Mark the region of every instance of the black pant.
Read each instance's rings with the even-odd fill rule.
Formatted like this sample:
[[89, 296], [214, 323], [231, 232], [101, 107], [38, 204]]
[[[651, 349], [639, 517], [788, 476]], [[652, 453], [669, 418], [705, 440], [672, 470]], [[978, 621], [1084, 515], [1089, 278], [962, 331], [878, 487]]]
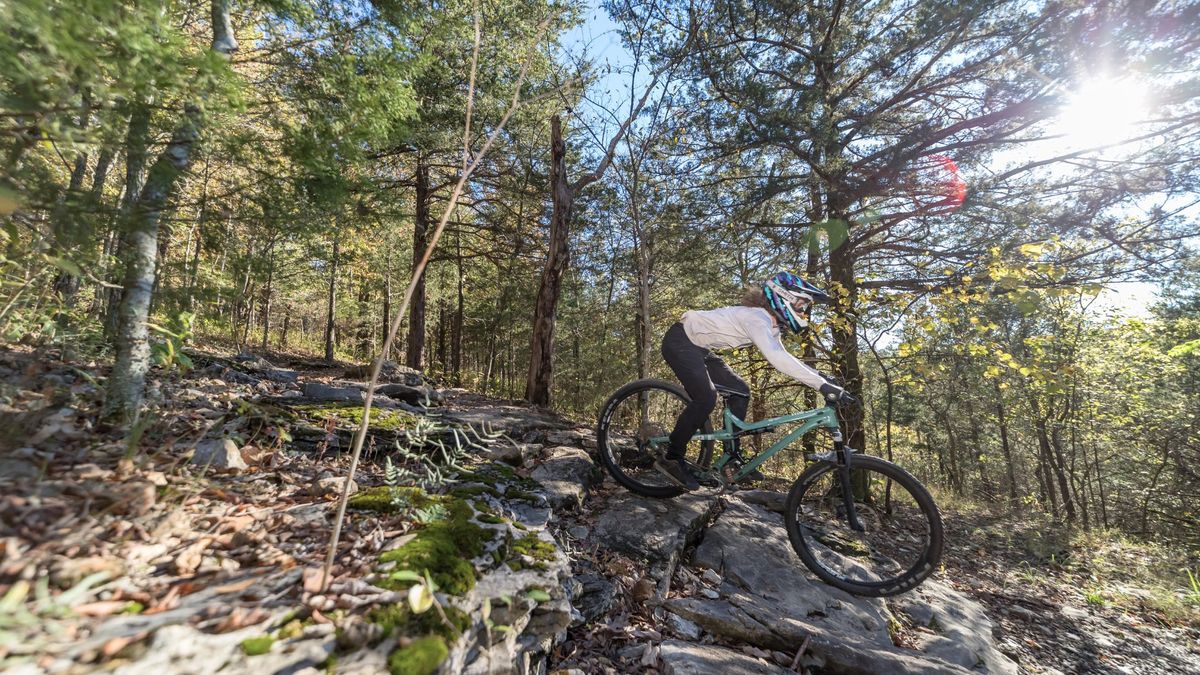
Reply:
[[746, 394], [742, 396], [733, 396], [728, 399], [728, 409], [740, 419], [745, 419], [749, 403], [749, 388], [745, 381], [731, 370], [721, 359], [710, 351], [696, 345], [689, 340], [681, 323], [676, 323], [665, 334], [662, 344], [662, 355], [687, 392], [691, 400], [679, 417], [671, 434], [667, 458], [676, 459], [683, 457], [688, 441], [701, 427], [716, 405], [717, 393], [714, 384]]

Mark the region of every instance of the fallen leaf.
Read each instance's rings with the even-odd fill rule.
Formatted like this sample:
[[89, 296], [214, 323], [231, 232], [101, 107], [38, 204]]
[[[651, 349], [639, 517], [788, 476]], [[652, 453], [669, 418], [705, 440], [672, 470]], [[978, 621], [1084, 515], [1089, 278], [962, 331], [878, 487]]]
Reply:
[[97, 617], [104, 617], [120, 611], [128, 605], [128, 601], [109, 600], [107, 601], [98, 601], [75, 606], [72, 610], [77, 614], [82, 616]]
[[310, 593], [318, 593], [322, 591], [322, 580], [323, 570], [320, 568], [305, 568], [302, 573], [302, 586], [304, 591]]
[[176, 557], [173, 562], [174, 571], [178, 574], [182, 576], [193, 574], [200, 565], [203, 559], [203, 553], [208, 547], [211, 541], [210, 538], [205, 537], [191, 544], [180, 553]]
[[221, 586], [213, 589], [214, 593], [218, 594], [237, 593], [245, 590], [249, 588], [259, 581], [259, 578], [252, 577], [239, 582], [237, 582]]
[[224, 633], [260, 623], [270, 617], [269, 613], [260, 608], [254, 608], [236, 607], [233, 611], [216, 625], [213, 630], [217, 633]]
[[142, 638], [144, 634], [130, 636], [122, 636], [113, 638], [104, 643], [100, 651], [105, 659], [109, 659], [116, 655], [126, 647]]

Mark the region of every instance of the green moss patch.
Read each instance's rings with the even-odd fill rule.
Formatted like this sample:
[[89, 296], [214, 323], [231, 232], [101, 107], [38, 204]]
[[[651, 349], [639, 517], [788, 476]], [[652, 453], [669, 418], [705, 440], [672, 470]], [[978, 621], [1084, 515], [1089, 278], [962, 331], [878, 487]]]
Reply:
[[415, 640], [407, 646], [398, 649], [392, 652], [388, 659], [388, 664], [391, 675], [433, 675], [449, 655], [449, 650], [444, 640], [439, 637], [430, 636]]
[[465, 485], [455, 488], [451, 493], [464, 496], [486, 494], [511, 500], [527, 502], [537, 506], [544, 502], [540, 494], [540, 485], [534, 480], [518, 475], [512, 467], [504, 464], [495, 463], [478, 466], [472, 471], [461, 472], [456, 478]]
[[[472, 589], [476, 579], [475, 570], [470, 560], [482, 554], [486, 544], [493, 536], [493, 531], [470, 522], [474, 512], [466, 502], [447, 496], [429, 497], [430, 503], [440, 503], [446, 510], [446, 518], [427, 524], [416, 532], [416, 536], [401, 548], [386, 552], [380, 556], [380, 562], [394, 562], [398, 570], [409, 570], [423, 574], [428, 573], [442, 591], [457, 596]], [[411, 585], [412, 581], [396, 581], [385, 579], [379, 584], [386, 588], [401, 590]]]
[[[361, 425], [363, 413], [363, 406], [360, 402], [344, 401], [334, 401], [332, 402], [306, 403], [293, 406], [292, 410], [311, 421], [321, 421], [331, 418], [354, 425]], [[419, 417], [406, 411], [373, 407], [371, 417], [371, 424], [373, 428], [393, 431], [411, 428], [417, 425]]]
[[459, 487], [450, 490], [449, 494], [459, 498], [477, 497], [486, 494], [496, 497], [500, 497], [502, 493], [494, 487], [486, 485], [471, 485], [467, 486]]
[[[511, 557], [506, 562], [512, 571], [519, 571], [527, 568], [542, 571], [547, 569], [547, 562], [555, 560], [557, 555], [554, 545], [531, 533], [513, 541], [510, 547]], [[533, 561], [529, 563], [526, 558]]]
[[241, 646], [244, 653], [248, 656], [256, 656], [268, 653], [276, 640], [272, 637], [268, 636], [260, 636], [262, 637], [249, 638], [241, 642]]
[[392, 513], [402, 510], [406, 505], [412, 508], [426, 508], [439, 502], [439, 498], [430, 496], [421, 489], [416, 487], [390, 486], [378, 486], [361, 491], [349, 499], [347, 504], [349, 508], [375, 511], [383, 513]]
[[435, 608], [417, 615], [405, 604], [399, 603], [374, 609], [365, 616], [367, 620], [381, 627], [387, 636], [397, 631], [400, 636], [411, 637], [432, 635], [441, 637], [449, 642], [454, 640], [470, 626], [471, 619], [466, 613], [452, 606], [445, 606], [443, 610], [449, 623], [443, 620]]

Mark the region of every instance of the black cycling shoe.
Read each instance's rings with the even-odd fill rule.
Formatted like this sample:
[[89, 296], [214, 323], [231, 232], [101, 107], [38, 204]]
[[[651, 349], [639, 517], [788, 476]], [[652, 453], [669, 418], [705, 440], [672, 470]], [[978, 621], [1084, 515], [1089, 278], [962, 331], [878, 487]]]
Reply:
[[684, 458], [677, 459], [663, 458], [655, 461], [654, 466], [657, 470], [678, 486], [690, 491], [698, 489], [700, 485], [696, 478], [686, 464]]

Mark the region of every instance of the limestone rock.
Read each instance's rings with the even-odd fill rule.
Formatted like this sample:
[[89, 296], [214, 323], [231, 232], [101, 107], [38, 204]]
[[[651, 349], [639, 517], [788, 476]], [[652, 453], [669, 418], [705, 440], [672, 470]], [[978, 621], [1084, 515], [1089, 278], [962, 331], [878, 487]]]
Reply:
[[303, 396], [310, 399], [324, 401], [364, 401], [364, 392], [360, 386], [335, 386], [317, 382], [305, 382], [303, 390]]
[[600, 576], [592, 574], [586, 574], [575, 577], [581, 586], [580, 595], [575, 602], [575, 606], [587, 622], [595, 621], [607, 614], [612, 608], [615, 601], [615, 588], [611, 582]]
[[666, 561], [677, 555], [689, 540], [695, 537], [715, 506], [715, 501], [711, 496], [692, 493], [669, 500], [659, 500], [641, 497], [627, 492], [619, 492], [610, 499], [593, 527], [593, 539], [608, 548], [638, 557], [645, 557], [657, 562]]
[[927, 655], [968, 668], [981, 664], [990, 673], [1017, 673], [1017, 666], [999, 651], [992, 637], [992, 623], [981, 605], [946, 585], [936, 581], [928, 581], [904, 596], [910, 612], [915, 611], [922, 615], [927, 612], [933, 616], [923, 625], [935, 627], [939, 639], [931, 640], [920, 648]]
[[402, 401], [411, 405], [428, 406], [441, 404], [442, 396], [434, 389], [421, 386], [411, 386], [401, 383], [379, 385], [376, 389], [377, 394]]
[[887, 628], [888, 614], [881, 599], [857, 598], [817, 580], [800, 562], [790, 545], [778, 514], [734, 496], [698, 546], [693, 560], [698, 566], [718, 571], [723, 580], [719, 599], [679, 598], [666, 602], [666, 609], [693, 621], [714, 635], [759, 647], [787, 652], [809, 637], [811, 665], [846, 673], [962, 673], [982, 662], [985, 673], [1015, 673], [1015, 665], [995, 649], [991, 642], [991, 624], [976, 604], [936, 582], [928, 582], [921, 587], [923, 601], [931, 605], [940, 625], [944, 617], [947, 626], [937, 640], [926, 641], [926, 654], [893, 647]]
[[726, 648], [710, 645], [699, 645], [673, 640], [662, 642], [658, 653], [663, 663], [663, 672], [667, 675], [708, 675], [712, 673], [721, 673], [725, 675], [783, 675], [793, 672]]
[[595, 449], [597, 446], [595, 432], [590, 429], [577, 429], [571, 429], [547, 432], [545, 436], [545, 444], [555, 446], [564, 446], [588, 449]]
[[247, 656], [242, 647], [243, 640], [262, 636], [265, 628], [261, 625], [223, 634], [208, 634], [186, 625], [173, 625], [160, 628], [154, 636], [144, 657], [116, 668], [113, 672], [120, 675], [160, 675], [167, 672], [183, 675], [201, 675], [218, 672], [234, 675], [265, 673], [281, 673], [322, 672], [320, 667], [334, 650], [334, 638], [330, 635], [323, 639], [295, 639], [278, 641], [266, 654]]
[[533, 470], [531, 477], [540, 483], [546, 491], [548, 501], [553, 508], [568, 509], [576, 509], [581, 506], [590, 487], [595, 484], [598, 474], [597, 468], [586, 452], [578, 448], [564, 447], [556, 447], [549, 450], [549, 457]]
[[311, 494], [318, 497], [331, 496], [340, 496], [346, 481], [349, 480], [349, 494], [354, 495], [359, 491], [359, 487], [356, 481], [344, 477], [328, 475], [318, 478], [314, 483], [311, 490]]
[[505, 440], [491, 444], [481, 454], [488, 459], [505, 463], [517, 467], [524, 466], [541, 452], [543, 446], [539, 444], [531, 444], [510, 442]]
[[[380, 377], [380, 382], [401, 383], [414, 387], [424, 385], [427, 380], [421, 372], [393, 361], [386, 361], [381, 368]], [[364, 365], [350, 368], [344, 372], [343, 377], [347, 379], [364, 381], [370, 378], [373, 364], [369, 363]]]
[[232, 439], [226, 438], [218, 439], [205, 439], [199, 442], [191, 459], [191, 463], [207, 467], [213, 470], [234, 471], [243, 470], [248, 468], [237, 445]]
[[746, 490], [738, 492], [738, 497], [744, 502], [760, 506], [769, 511], [779, 513], [783, 513], [787, 496], [786, 493], [760, 489]]
[[694, 622], [673, 613], [667, 613], [667, 623], [676, 634], [688, 640], [698, 640], [702, 632], [700, 626]]

